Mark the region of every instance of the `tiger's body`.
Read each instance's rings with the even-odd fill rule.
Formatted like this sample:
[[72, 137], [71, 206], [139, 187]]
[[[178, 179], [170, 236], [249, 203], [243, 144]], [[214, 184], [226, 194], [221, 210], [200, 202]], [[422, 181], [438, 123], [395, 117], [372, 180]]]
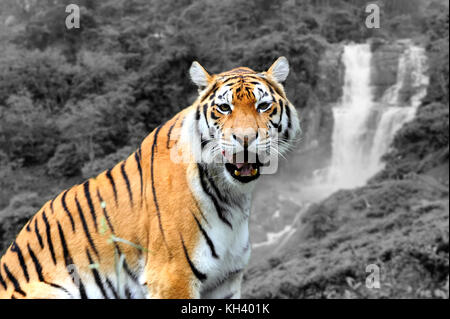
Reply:
[[[0, 261], [0, 298], [239, 298], [243, 271], [250, 257], [248, 225], [252, 190], [259, 175], [259, 164], [232, 161], [236, 153], [230, 146], [250, 153], [255, 144], [269, 144], [270, 134], [263, 137], [257, 133], [259, 128], [274, 129], [282, 136], [282, 149], [292, 143], [300, 128], [295, 109], [289, 102], [280, 83], [286, 78], [288, 70], [287, 60], [280, 58], [267, 72], [257, 73], [247, 68], [240, 68], [216, 75], [210, 75], [195, 61], [190, 71], [192, 80], [199, 86], [199, 97], [192, 105], [152, 132], [131, 156], [111, 169], [63, 192], [43, 206], [40, 210], [24, 227]], [[174, 161], [174, 150], [186, 156], [188, 160]], [[250, 128], [253, 134], [239, 136], [238, 128]], [[197, 148], [207, 160], [198, 160], [194, 154]], [[213, 145], [208, 151], [203, 148], [208, 142]], [[213, 131], [220, 139], [210, 137]], [[221, 157], [222, 162], [210, 161]]]

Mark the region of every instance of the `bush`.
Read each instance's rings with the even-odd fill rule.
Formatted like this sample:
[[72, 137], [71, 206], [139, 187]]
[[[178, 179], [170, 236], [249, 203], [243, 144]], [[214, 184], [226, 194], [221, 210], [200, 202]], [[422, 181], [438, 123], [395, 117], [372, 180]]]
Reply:
[[19, 231], [27, 222], [32, 215], [35, 214], [42, 204], [42, 200], [37, 193], [25, 192], [12, 197], [9, 206], [0, 211], [0, 258], [14, 239]]
[[130, 156], [130, 155], [134, 150], [131, 146], [126, 146], [113, 153], [108, 155], [108, 156], [88, 162], [82, 167], [82, 174], [85, 179], [90, 178], [96, 176], [105, 170], [114, 167], [116, 164]]
[[420, 107], [414, 120], [404, 125], [397, 133], [392, 144], [394, 149], [382, 158], [386, 163], [386, 168], [376, 176], [374, 180], [390, 178], [403, 178], [403, 176], [412, 172], [416, 173], [420, 173], [438, 166], [448, 161], [449, 129], [449, 110], [447, 105], [436, 103]]
[[64, 56], [57, 50], [35, 51], [29, 51], [19, 50], [13, 47], [7, 47], [0, 57], [0, 103], [6, 103], [7, 99], [12, 95], [19, 95], [22, 91], [26, 91], [35, 104], [41, 105], [45, 108], [51, 110], [55, 110], [62, 107], [66, 101], [70, 98], [71, 92], [71, 79], [76, 71], [66, 60]]
[[56, 177], [60, 177], [67, 176], [65, 177], [76, 176], [81, 173], [81, 169], [86, 159], [86, 156], [80, 153], [77, 148], [74, 144], [62, 144], [57, 147], [54, 155], [48, 162], [46, 165], [48, 175]]
[[59, 132], [53, 123], [51, 115], [41, 107], [34, 104], [28, 92], [26, 91], [16, 95], [11, 95], [7, 101], [7, 107], [0, 107], [0, 148], [8, 157], [10, 161], [17, 161], [26, 166], [45, 163], [52, 155], [55, 149], [59, 139]]

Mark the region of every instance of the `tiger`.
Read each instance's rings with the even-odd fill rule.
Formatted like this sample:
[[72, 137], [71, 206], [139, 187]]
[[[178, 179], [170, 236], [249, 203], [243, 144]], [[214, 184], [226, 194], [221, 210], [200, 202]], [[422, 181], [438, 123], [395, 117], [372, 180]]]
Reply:
[[285, 57], [279, 57], [267, 71], [258, 72], [246, 67], [240, 67], [218, 74], [211, 74], [195, 60], [190, 67], [188, 75], [199, 91], [195, 102], [155, 129], [144, 139], [135, 152], [126, 159], [95, 177], [62, 192], [43, 206], [26, 224], [0, 260], [0, 298], [79, 299], [142, 299], [197, 299], [201, 298], [240, 299], [243, 275], [250, 258], [249, 220], [253, 190], [264, 170], [272, 165], [272, 161], [292, 148], [300, 132], [300, 125], [296, 109], [287, 99], [283, 84], [289, 73], [289, 63]]

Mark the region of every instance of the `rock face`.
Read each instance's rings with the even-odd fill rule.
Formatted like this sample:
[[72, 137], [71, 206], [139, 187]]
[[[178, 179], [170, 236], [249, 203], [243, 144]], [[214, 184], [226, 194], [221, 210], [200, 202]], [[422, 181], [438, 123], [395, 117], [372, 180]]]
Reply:
[[341, 57], [343, 50], [343, 45], [336, 44], [327, 46], [323, 52], [318, 63], [318, 77], [317, 82], [313, 89], [314, 91], [310, 96], [306, 107], [300, 110], [299, 115], [301, 119], [303, 132], [301, 145], [299, 145], [299, 151], [306, 151], [323, 146], [328, 153], [331, 143], [331, 139], [333, 123], [332, 105], [338, 101], [342, 94], [342, 90], [344, 77], [344, 68], [341, 62]]

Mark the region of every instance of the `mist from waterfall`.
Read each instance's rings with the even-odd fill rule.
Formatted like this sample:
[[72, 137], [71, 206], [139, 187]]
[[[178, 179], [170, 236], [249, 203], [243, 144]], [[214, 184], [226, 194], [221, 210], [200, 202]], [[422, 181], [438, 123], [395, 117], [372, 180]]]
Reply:
[[396, 132], [407, 122], [413, 119], [422, 99], [425, 95], [428, 82], [428, 78], [426, 74], [427, 63], [424, 49], [414, 45], [408, 41], [404, 41], [404, 49], [399, 58], [396, 83], [386, 90], [379, 101], [375, 101], [371, 84], [372, 60], [372, 52], [369, 44], [349, 44], [344, 47], [342, 62], [345, 68], [343, 92], [341, 100], [333, 108], [334, 125], [332, 135], [332, 155], [329, 167], [317, 171], [307, 192], [311, 199], [320, 199], [339, 189], [347, 189], [364, 185], [373, 176], [384, 167], [382, 156], [388, 152]]

